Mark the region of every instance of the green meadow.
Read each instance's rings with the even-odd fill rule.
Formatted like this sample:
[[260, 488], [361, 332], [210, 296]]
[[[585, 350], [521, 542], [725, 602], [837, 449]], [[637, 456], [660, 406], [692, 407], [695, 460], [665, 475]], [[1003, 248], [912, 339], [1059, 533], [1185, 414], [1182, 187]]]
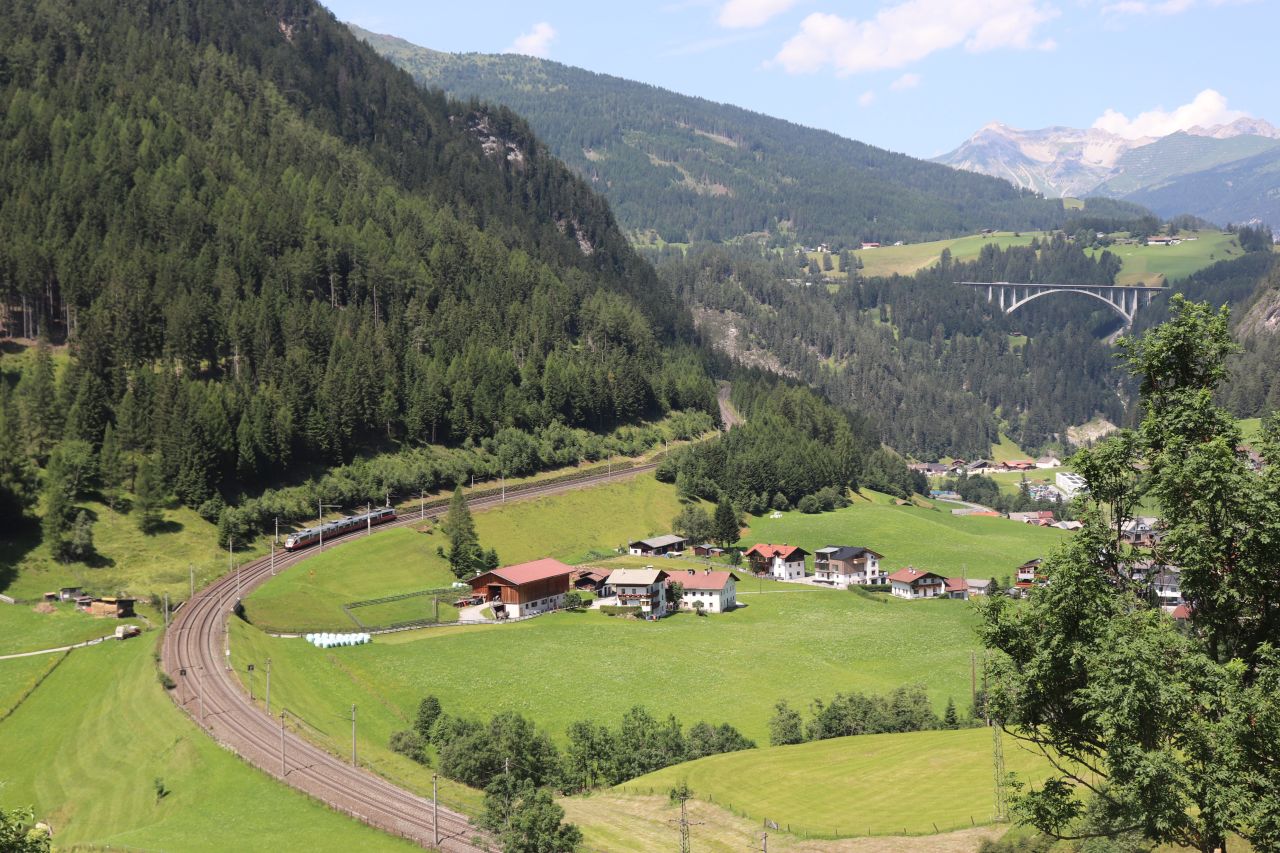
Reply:
[[990, 235], [973, 235], [964, 237], [896, 246], [886, 246], [870, 249], [858, 249], [853, 252], [863, 263], [862, 273], [864, 277], [900, 275], [911, 275], [934, 264], [939, 260], [944, 249], [950, 249], [953, 260], [970, 261], [978, 257], [984, 245], [994, 244], [1002, 248], [1029, 245], [1033, 238], [1044, 236], [1043, 232], [998, 232]]
[[[152, 655], [159, 632], [123, 643], [114, 642], [71, 652], [0, 726], [0, 806], [9, 807], [33, 806], [38, 817], [53, 826], [58, 848], [280, 851], [412, 850], [416, 848], [335, 813], [252, 768], [218, 745], [178, 712], [157, 681]], [[9, 694], [11, 686], [29, 680], [56, 655], [0, 662], [0, 698]], [[166, 793], [157, 796], [157, 779]]]
[[[1229, 260], [1242, 254], [1237, 239], [1233, 236], [1215, 230], [1184, 233], [1197, 239], [1185, 240], [1177, 245], [1158, 246], [1138, 245], [1114, 245], [1106, 249], [1123, 260], [1123, 267], [1116, 280], [1117, 285], [1139, 284], [1158, 285], [1184, 278], [1218, 261]], [[1095, 256], [1099, 250], [1089, 250]]]
[[[424, 524], [378, 532], [370, 538], [347, 539], [287, 571], [249, 596], [244, 603], [249, 620], [262, 627], [283, 630], [355, 630], [355, 626], [341, 609], [341, 604], [450, 585], [456, 580], [436, 550], [449, 544], [439, 525], [428, 519]], [[550, 556], [572, 564], [613, 552], [618, 545], [654, 534], [669, 532], [671, 520], [681, 510], [675, 487], [657, 482], [651, 475], [641, 475], [629, 481], [523, 501], [473, 514], [482, 547], [495, 548], [504, 565]], [[418, 598], [398, 608], [426, 607]]]
[[[717, 755], [658, 771], [620, 786], [625, 792], [664, 792], [684, 780], [697, 795], [758, 821], [771, 820], [795, 834], [817, 836], [933, 834], [993, 822], [994, 815], [993, 737], [990, 728], [858, 736]], [[1051, 771], [1045, 758], [1020, 747], [1011, 736], [1002, 738], [1006, 770], [1037, 782]]]

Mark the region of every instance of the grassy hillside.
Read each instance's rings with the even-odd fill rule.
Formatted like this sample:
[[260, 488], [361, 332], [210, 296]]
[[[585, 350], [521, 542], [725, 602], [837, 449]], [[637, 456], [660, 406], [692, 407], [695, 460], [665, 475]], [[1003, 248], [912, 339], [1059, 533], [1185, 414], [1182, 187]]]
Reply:
[[1059, 530], [1022, 525], [1002, 518], [952, 516], [948, 510], [902, 507], [878, 500], [860, 501], [843, 510], [810, 516], [796, 512], [784, 513], [780, 519], [764, 518], [753, 519], [742, 543], [764, 542], [797, 544], [810, 551], [828, 544], [865, 545], [885, 556], [884, 564], [892, 570], [911, 565], [947, 576], [1002, 577], [1027, 560], [1045, 554], [1069, 534]]
[[[992, 822], [994, 803], [991, 729], [975, 729], [860, 736], [719, 755], [665, 769], [625, 784], [624, 790], [663, 792], [685, 779], [699, 798], [708, 797], [760, 822], [768, 818], [795, 833], [819, 836], [923, 834]], [[1041, 756], [1019, 748], [1011, 737], [1004, 737], [1005, 767], [1025, 779], [1048, 773], [1049, 765]]]
[[862, 275], [867, 276], [909, 275], [937, 263], [943, 250], [950, 250], [953, 258], [958, 261], [969, 261], [977, 258], [983, 246], [993, 243], [1003, 248], [1015, 245], [1029, 245], [1033, 238], [1044, 236], [1042, 232], [1024, 232], [1016, 234], [1010, 231], [986, 235], [976, 235], [895, 246], [889, 245], [871, 249], [858, 249], [853, 252], [863, 262]]
[[[73, 651], [0, 728], [0, 804], [6, 807], [33, 805], [38, 816], [52, 825], [58, 845], [64, 849], [79, 845], [130, 849], [308, 851], [407, 850], [416, 848], [330, 811], [251, 768], [221, 748], [184, 718], [157, 683], [152, 655], [158, 633], [136, 640]], [[29, 662], [0, 661], [0, 685], [31, 675]], [[159, 799], [153, 783], [161, 778], [169, 794]]]
[[[76, 610], [72, 604], [57, 604], [53, 613], [43, 613], [28, 605], [0, 605], [0, 655], [4, 655], [70, 645], [112, 634], [122, 620], [95, 618]], [[128, 624], [142, 624], [141, 619], [130, 619], [122, 621]]]
[[[1256, 135], [1244, 135], [1221, 139], [1178, 132], [1162, 138], [1153, 143], [1132, 149], [1124, 153], [1117, 163], [1120, 173], [1104, 182], [1093, 190], [1091, 194], [1122, 198], [1145, 189], [1159, 186], [1177, 177], [1190, 174], [1280, 148], [1280, 141]], [[1182, 212], [1197, 212], [1193, 208]]]
[[[340, 608], [343, 603], [450, 585], [455, 579], [435, 549], [449, 545], [439, 527], [429, 521], [419, 530], [403, 529], [381, 532], [367, 541], [360, 539], [344, 542], [286, 572], [248, 597], [244, 605], [250, 620], [264, 627], [324, 630], [353, 630], [355, 626]], [[675, 488], [643, 475], [626, 482], [522, 502], [474, 514], [481, 545], [496, 549], [504, 565], [550, 556], [572, 563], [584, 561], [593, 553], [610, 553], [617, 545], [657, 533], [669, 532], [671, 520], [681, 509]]]
[[[1183, 235], [1197, 237], [1171, 246], [1115, 245], [1107, 249], [1122, 260], [1123, 268], [1116, 280], [1116, 284], [1138, 284], [1159, 285], [1188, 276], [1217, 262], [1241, 256], [1242, 251], [1235, 237], [1218, 231], [1200, 231]], [[1090, 250], [1090, 254], [1098, 254], [1098, 250]]]

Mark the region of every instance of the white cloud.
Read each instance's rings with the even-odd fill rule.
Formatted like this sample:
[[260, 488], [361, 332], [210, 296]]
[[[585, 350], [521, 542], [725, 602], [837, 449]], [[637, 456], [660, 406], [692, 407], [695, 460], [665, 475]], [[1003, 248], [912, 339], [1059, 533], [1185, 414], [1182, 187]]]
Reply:
[[[1111, 16], [1136, 15], [1174, 15], [1183, 13], [1202, 3], [1197, 0], [1119, 0], [1104, 5], [1102, 9], [1103, 14]], [[1208, 6], [1240, 5], [1256, 2], [1256, 0], [1208, 0]]]
[[1092, 127], [1113, 133], [1128, 139], [1144, 137], [1159, 137], [1198, 126], [1205, 127], [1231, 122], [1248, 114], [1241, 111], [1228, 109], [1226, 98], [1214, 89], [1205, 89], [1190, 102], [1168, 111], [1159, 108], [1140, 113], [1132, 119], [1113, 109], [1109, 109], [1093, 123]]
[[892, 82], [889, 88], [894, 91], [901, 91], [918, 87], [922, 80], [922, 75], [915, 73], [907, 73], [902, 75]]
[[774, 17], [790, 9], [799, 0], [729, 0], [721, 7], [718, 17], [719, 26], [730, 28], [744, 28], [761, 26]]
[[1055, 8], [1038, 0], [907, 0], [896, 5], [884, 7], [872, 18], [860, 20], [823, 13], [812, 13], [802, 21], [800, 31], [783, 45], [774, 60], [790, 73], [813, 72], [832, 65], [840, 75], [903, 67], [937, 51], [962, 45], [972, 53], [1004, 48], [1029, 49], [1036, 46], [1036, 30], [1059, 14]]
[[557, 35], [555, 28], [546, 21], [535, 24], [531, 30], [518, 36], [511, 45], [504, 52], [544, 58], [548, 57], [550, 45]]
[[860, 95], [857, 100], [858, 106], [865, 108], [870, 106], [876, 101], [876, 93], [871, 90], [867, 90]]

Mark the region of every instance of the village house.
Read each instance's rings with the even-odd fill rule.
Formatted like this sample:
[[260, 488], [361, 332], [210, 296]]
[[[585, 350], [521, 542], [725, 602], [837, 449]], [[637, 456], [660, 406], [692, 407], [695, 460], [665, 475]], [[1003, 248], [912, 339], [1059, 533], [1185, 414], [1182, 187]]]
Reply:
[[484, 573], [470, 580], [473, 593], [491, 605], [498, 618], [518, 618], [562, 608], [569, 588], [573, 568], [555, 559], [546, 558], [530, 562], [501, 568]]
[[992, 594], [994, 583], [992, 579], [986, 579], [970, 578], [966, 580], [970, 597], [988, 595]]
[[692, 550], [696, 556], [707, 557], [714, 557], [723, 555], [726, 550], [708, 543], [704, 543], [693, 546]]
[[814, 552], [814, 576], [816, 581], [842, 586], [853, 584], [881, 584], [885, 582], [886, 572], [880, 568], [879, 562], [884, 556], [865, 547], [829, 545]]
[[1158, 517], [1145, 517], [1139, 516], [1127, 520], [1121, 525], [1120, 536], [1122, 542], [1137, 547], [1151, 548], [1157, 546], [1163, 541], [1164, 535], [1163, 525]]
[[919, 570], [913, 567], [907, 567], [888, 575], [892, 596], [908, 599], [915, 599], [939, 597], [945, 594], [947, 579], [933, 572]]
[[660, 556], [670, 553], [677, 553], [683, 551], [687, 544], [687, 540], [683, 537], [673, 534], [669, 534], [629, 543], [628, 553], [635, 556]]
[[616, 597], [618, 605], [639, 607], [641, 614], [647, 617], [658, 618], [667, 614], [666, 590], [667, 572], [649, 567], [644, 569], [616, 569], [610, 575], [606, 585], [612, 597]]
[[1051, 455], [1039, 457], [1034, 464], [1038, 468], [1054, 468], [1061, 467], [1062, 463], [1058, 457]]
[[1058, 522], [1051, 526], [1061, 529], [1071, 531], [1079, 530], [1083, 527], [1083, 523], [1076, 520], [1069, 520]]
[[950, 467], [941, 463], [934, 462], [928, 463], [913, 463], [908, 466], [910, 470], [924, 474], [927, 476], [944, 476], [950, 472]]
[[1037, 467], [1036, 463], [1031, 460], [1012, 460], [1001, 463], [1001, 469], [1008, 471], [1029, 471], [1033, 470]]
[[1045, 585], [1046, 577], [1039, 571], [1043, 558], [1036, 558], [1019, 566], [1015, 571], [1015, 588], [1024, 595], [1036, 586]]
[[969, 585], [966, 579], [962, 578], [945, 578], [945, 596], [950, 599], [968, 600], [970, 593]]
[[[684, 609], [699, 609], [708, 613], [723, 613], [736, 607], [736, 584], [740, 579], [733, 572], [707, 569], [701, 571], [690, 569], [685, 572], [672, 572], [668, 579], [668, 585], [680, 583], [682, 590], [678, 606]], [[701, 608], [696, 607], [697, 602], [702, 604]]]
[[766, 574], [778, 580], [796, 580], [805, 578], [805, 566], [804, 561], [809, 552], [796, 546], [765, 544], [755, 544], [743, 554], [748, 558], [753, 572], [757, 574]]
[[1180, 568], [1155, 561], [1147, 560], [1133, 564], [1131, 577], [1136, 583], [1144, 584], [1149, 588], [1157, 603], [1166, 611], [1171, 611], [1183, 602], [1180, 586]]

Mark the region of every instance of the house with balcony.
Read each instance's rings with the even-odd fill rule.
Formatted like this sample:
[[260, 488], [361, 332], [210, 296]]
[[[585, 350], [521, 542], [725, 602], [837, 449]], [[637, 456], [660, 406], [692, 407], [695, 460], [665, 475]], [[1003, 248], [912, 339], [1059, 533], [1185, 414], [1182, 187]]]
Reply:
[[1122, 542], [1137, 547], [1150, 548], [1158, 546], [1163, 540], [1165, 533], [1162, 521], [1157, 517], [1145, 517], [1139, 516], [1127, 520], [1121, 525], [1120, 536]]
[[1035, 558], [1019, 566], [1015, 571], [1015, 580], [1014, 587], [1025, 595], [1034, 587], [1043, 585], [1048, 581], [1041, 571], [1042, 558]]
[[631, 606], [638, 607], [642, 616], [656, 618], [666, 615], [667, 611], [666, 591], [667, 581], [669, 576], [667, 572], [650, 567], [643, 569], [616, 569], [610, 575], [605, 585], [616, 599], [619, 606]]
[[884, 556], [865, 547], [829, 545], [814, 552], [814, 572], [815, 580], [837, 586], [876, 584], [886, 583], [887, 572], [879, 565]]
[[752, 545], [743, 555], [749, 560], [753, 572], [757, 574], [765, 574], [777, 580], [796, 580], [805, 578], [805, 558], [810, 553], [797, 546], [766, 544]]
[[917, 599], [941, 597], [945, 594], [947, 579], [935, 573], [911, 567], [907, 567], [888, 575], [892, 596], [908, 599]]
[[681, 609], [692, 610], [700, 609], [707, 613], [722, 613], [736, 608], [736, 584], [740, 579], [731, 571], [721, 571], [688, 569], [687, 571], [676, 571], [669, 574], [667, 585], [680, 584], [682, 591], [678, 605]]

